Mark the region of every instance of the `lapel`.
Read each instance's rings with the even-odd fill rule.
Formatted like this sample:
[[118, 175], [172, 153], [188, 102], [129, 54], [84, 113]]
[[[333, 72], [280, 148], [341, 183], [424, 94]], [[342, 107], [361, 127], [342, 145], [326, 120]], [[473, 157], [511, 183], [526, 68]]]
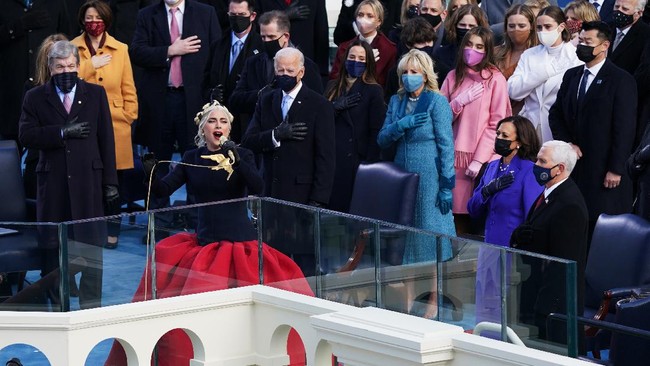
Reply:
[[[166, 9], [163, 1], [155, 9], [152, 21], [160, 36], [166, 45], [171, 45], [171, 38], [167, 19]], [[187, 10], [187, 4], [186, 7]]]
[[[361, 93], [363, 96], [363, 82], [361, 78], [357, 78], [357, 79], [346, 93], [342, 94], [341, 96], [351, 95], [355, 93]], [[350, 110], [359, 106], [347, 109], [342, 113], [343, 121], [354, 130], [354, 124], [352, 116], [350, 114]]]
[[605, 62], [599, 71], [597, 75], [595, 75], [594, 79], [587, 90], [583, 101], [580, 106], [581, 112], [585, 106], [590, 105], [589, 100], [595, 95], [602, 95], [604, 89], [607, 85], [608, 78], [609, 74], [609, 66], [611, 61], [606, 59]]
[[[567, 179], [554, 189], [549, 195], [546, 200], [546, 202], [542, 202], [542, 204], [536, 209], [532, 207], [527, 221], [532, 222], [543, 213], [552, 208], [556, 203], [563, 190], [567, 188], [567, 186], [565, 183], [569, 180]], [[541, 193], [543, 196], [544, 192]]]
[[580, 66], [581, 68], [579, 71], [575, 72], [569, 84], [567, 93], [568, 93], [569, 110], [574, 118], [577, 118], [578, 110], [579, 110], [578, 105], [578, 91], [582, 76], [584, 72], [584, 66]]
[[[630, 47], [634, 41], [637, 36], [638, 30], [638, 22], [642, 20], [640, 18], [636, 23], [632, 25], [627, 33], [616, 49], [612, 53], [611, 51], [611, 56], [616, 59], [626, 53], [626, 49]], [[610, 52], [612, 48], [618, 31], [616, 28], [613, 28], [614, 32], [613, 33], [613, 38], [611, 42]]]
[[[192, 21], [198, 19], [194, 15], [195, 9], [193, 6], [192, 1], [185, 1], [185, 11], [183, 14], [183, 29], [181, 33], [181, 38], [186, 38], [186, 35], [198, 35], [198, 32], [195, 31], [195, 21]], [[210, 44], [207, 44], [206, 47], [210, 47]]]
[[291, 106], [287, 114], [288, 119], [289, 123], [293, 123], [296, 115], [299, 113], [306, 99], [307, 99], [305, 90], [306, 86], [303, 82], [302, 86]]
[[75, 97], [72, 103], [71, 110], [67, 120], [71, 120], [75, 118], [86, 103], [87, 101], [86, 86], [84, 82], [80, 80], [77, 84], [75, 93]]
[[[63, 104], [56, 91], [53, 82], [49, 81], [46, 85], [45, 90], [45, 99], [52, 107], [62, 118], [64, 120], [68, 120], [68, 115], [63, 106]], [[73, 104], [74, 107], [74, 101]]]
[[282, 92], [283, 91], [278, 88], [273, 92], [272, 107], [272, 111], [275, 121], [279, 121], [275, 124], [275, 126], [279, 125], [282, 121], [282, 109], [281, 111], [282, 96], [283, 96]]

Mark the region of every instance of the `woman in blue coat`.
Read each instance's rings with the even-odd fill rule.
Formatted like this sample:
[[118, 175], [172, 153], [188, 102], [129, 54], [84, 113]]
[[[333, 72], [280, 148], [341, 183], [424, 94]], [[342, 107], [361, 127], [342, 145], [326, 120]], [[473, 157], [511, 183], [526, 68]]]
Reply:
[[[400, 59], [397, 70], [400, 86], [397, 94], [391, 97], [384, 124], [378, 135], [378, 144], [383, 150], [395, 145], [396, 151], [394, 161], [405, 170], [420, 174], [420, 180], [416, 208], [414, 226], [423, 229], [446, 235], [455, 236], [455, 228], [451, 212], [452, 192], [455, 180], [452, 123], [452, 112], [445, 97], [440, 94], [431, 58], [424, 52], [417, 50], [411, 50]], [[451, 256], [451, 244], [449, 240], [440, 241], [441, 247], [437, 248], [435, 237], [422, 235], [410, 235], [406, 243], [403, 263], [407, 264], [427, 261], [448, 260]], [[430, 306], [425, 313], [425, 317], [434, 317], [437, 313], [437, 296], [431, 296], [429, 302]], [[433, 279], [433, 294], [437, 291], [436, 283]], [[442, 254], [437, 257], [437, 250]], [[414, 300], [409, 296], [409, 301]]]
[[[533, 125], [527, 118], [519, 116], [510, 116], [498, 122], [495, 143], [495, 152], [503, 157], [489, 163], [481, 180], [467, 204], [468, 212], [472, 218], [485, 218], [485, 243], [508, 246], [512, 231], [524, 221], [529, 210], [543, 190], [534, 178], [533, 167], [540, 145]], [[500, 251], [495, 248], [481, 247], [478, 255], [476, 291], [476, 322], [484, 321], [501, 322], [501, 300], [499, 262]]]

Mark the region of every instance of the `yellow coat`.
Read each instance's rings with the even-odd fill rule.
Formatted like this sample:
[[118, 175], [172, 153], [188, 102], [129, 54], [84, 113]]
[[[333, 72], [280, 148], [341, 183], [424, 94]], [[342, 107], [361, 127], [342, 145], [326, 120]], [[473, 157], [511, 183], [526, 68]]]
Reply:
[[118, 170], [133, 168], [133, 152], [131, 138], [131, 125], [138, 115], [138, 103], [129, 54], [127, 45], [118, 41], [106, 32], [106, 39], [103, 47], [97, 50], [97, 55], [108, 53], [112, 56], [110, 63], [97, 69], [94, 68], [91, 59], [91, 55], [84, 40], [85, 34], [80, 35], [71, 41], [78, 47], [80, 56], [80, 66], [78, 72], [78, 76], [88, 82], [103, 86], [107, 94], [113, 125], [115, 140], [116, 166]]

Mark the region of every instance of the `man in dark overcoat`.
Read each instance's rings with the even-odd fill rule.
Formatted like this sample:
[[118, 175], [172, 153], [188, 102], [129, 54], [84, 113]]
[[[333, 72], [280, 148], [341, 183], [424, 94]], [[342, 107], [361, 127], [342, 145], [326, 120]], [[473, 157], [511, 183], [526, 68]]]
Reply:
[[[243, 140], [242, 145], [263, 156], [263, 176], [265, 183], [265, 196], [317, 207], [328, 205], [332, 191], [336, 157], [335, 152], [334, 115], [332, 104], [319, 94], [309, 89], [302, 81], [305, 72], [304, 57], [300, 51], [287, 46], [276, 53], [274, 63], [276, 79], [278, 88], [271, 92], [262, 94], [256, 106], [254, 114]], [[277, 205], [278, 211], [265, 213], [263, 217], [272, 218], [280, 232], [270, 244], [287, 255], [292, 256], [307, 276], [314, 273], [314, 252], [313, 235], [309, 236], [305, 227], [311, 222], [305, 217], [294, 217], [300, 212], [291, 208], [284, 210]], [[298, 223], [298, 227], [287, 234], [287, 226]]]
[[[113, 130], [106, 93], [103, 87], [88, 83], [76, 78], [79, 62], [78, 48], [67, 41], [59, 41], [53, 45], [48, 57], [48, 64], [52, 78], [48, 83], [32, 89], [25, 95], [19, 126], [19, 136], [21, 143], [28, 148], [38, 149], [40, 153], [37, 168], [37, 222], [62, 222], [104, 216], [105, 206], [119, 203]], [[106, 234], [105, 222], [68, 225], [67, 245], [70, 255], [84, 257], [87, 264], [82, 271], [80, 283], [80, 307], [85, 308], [101, 306], [102, 262], [102, 249]], [[58, 268], [58, 244], [57, 233], [46, 230], [41, 236], [41, 245], [45, 248], [44, 273]]]
[[590, 237], [600, 213], [615, 214], [626, 213], [632, 211], [632, 183], [626, 172], [626, 162], [633, 149], [635, 135], [637, 111], [637, 88], [634, 78], [630, 74], [618, 67], [606, 56], [610, 37], [610, 29], [605, 22], [585, 22], [580, 37], [581, 43], [578, 49], [578, 55], [586, 65], [572, 68], [565, 73], [557, 98], [549, 113], [549, 123], [554, 139], [571, 143], [579, 158], [572, 176], [582, 193], [589, 209]]

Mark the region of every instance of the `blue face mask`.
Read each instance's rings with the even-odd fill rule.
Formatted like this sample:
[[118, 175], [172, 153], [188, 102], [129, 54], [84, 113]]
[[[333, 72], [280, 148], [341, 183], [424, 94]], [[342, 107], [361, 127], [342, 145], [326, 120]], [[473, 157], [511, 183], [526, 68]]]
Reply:
[[345, 63], [346, 70], [349, 75], [354, 78], [357, 78], [362, 76], [366, 68], [366, 63], [364, 62], [355, 61], [351, 60], [346, 60]]
[[404, 88], [407, 92], [413, 92], [417, 90], [422, 86], [424, 82], [423, 75], [419, 74], [403, 74], [402, 77], [402, 81]]
[[552, 169], [559, 166], [559, 164], [557, 164], [550, 168], [546, 168], [536, 165], [533, 166], [533, 173], [535, 178], [539, 185], [543, 186], [549, 181], [553, 178], [551, 174]]

